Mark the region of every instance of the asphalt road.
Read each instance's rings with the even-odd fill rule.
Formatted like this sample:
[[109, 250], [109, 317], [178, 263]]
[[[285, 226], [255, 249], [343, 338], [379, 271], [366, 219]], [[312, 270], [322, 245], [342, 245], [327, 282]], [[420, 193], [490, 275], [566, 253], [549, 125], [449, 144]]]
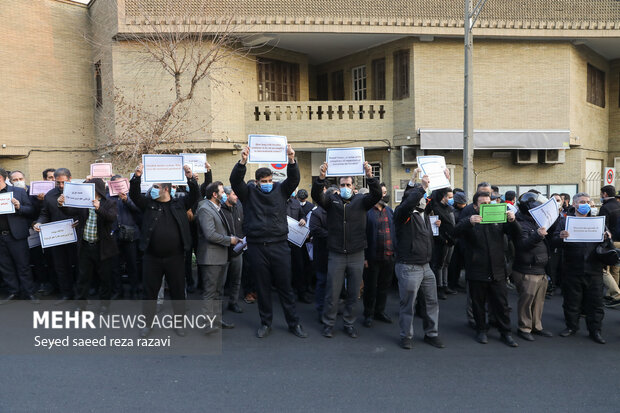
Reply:
[[[402, 350], [398, 345], [398, 326], [378, 323], [370, 330], [359, 326], [359, 339], [351, 339], [342, 332], [340, 320], [333, 339], [322, 338], [312, 305], [297, 304], [309, 338], [299, 339], [288, 333], [278, 304], [271, 336], [261, 340], [253, 336], [259, 322], [256, 305], [241, 304], [246, 311], [241, 315], [225, 313], [227, 320], [236, 323], [236, 329], [224, 331], [223, 354], [214, 356], [1, 356], [0, 412], [34, 412], [139, 411], [160, 412], [320, 411], [406, 411], [459, 412], [466, 411], [499, 412], [610, 412], [619, 411], [620, 311], [606, 310], [603, 334], [609, 343], [600, 346], [587, 338], [584, 320], [577, 336], [566, 338], [537, 338], [536, 343], [525, 342], [517, 337], [519, 348], [510, 348], [501, 343], [497, 331], [491, 330], [489, 345], [476, 343], [464, 317], [465, 295], [460, 294], [440, 303], [440, 334], [447, 347], [437, 350], [421, 341], [421, 319], [416, 319], [416, 337], [413, 351]], [[545, 303], [544, 326], [557, 334], [564, 326], [561, 308], [562, 298], [557, 295]], [[397, 295], [392, 293], [388, 302], [389, 312], [396, 320], [398, 311]], [[511, 305], [516, 306], [516, 294], [510, 292]], [[515, 313], [511, 319], [516, 327]]]

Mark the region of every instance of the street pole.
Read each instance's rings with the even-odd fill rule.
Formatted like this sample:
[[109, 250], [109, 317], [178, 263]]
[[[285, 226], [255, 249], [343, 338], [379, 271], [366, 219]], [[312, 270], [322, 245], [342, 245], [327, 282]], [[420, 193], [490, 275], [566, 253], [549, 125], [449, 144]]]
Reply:
[[479, 0], [474, 7], [474, 0], [465, 0], [464, 25], [464, 111], [463, 148], [463, 188], [469, 200], [473, 200], [473, 195], [475, 191], [475, 182], [473, 162], [474, 158], [474, 134], [473, 111], [473, 35], [472, 31], [480, 12], [487, 0]]

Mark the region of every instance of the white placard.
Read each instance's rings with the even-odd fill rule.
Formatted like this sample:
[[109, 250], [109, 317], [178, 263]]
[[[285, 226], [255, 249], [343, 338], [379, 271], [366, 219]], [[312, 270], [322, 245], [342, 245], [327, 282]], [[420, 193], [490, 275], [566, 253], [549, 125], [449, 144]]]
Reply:
[[63, 206], [67, 207], [84, 208], [94, 208], [93, 201], [95, 198], [95, 183], [83, 183], [65, 182], [63, 192], [65, 200]]
[[439, 236], [439, 228], [436, 223], [439, 219], [439, 216], [435, 215], [429, 215], [429, 218], [433, 234], [433, 236]]
[[189, 165], [194, 173], [206, 173], [207, 171], [205, 165], [207, 161], [207, 157], [206, 153], [182, 153], [179, 155], [183, 156], [184, 161], [184, 165]]
[[233, 249], [234, 253], [239, 253], [243, 250], [247, 249], [247, 241], [245, 236], [241, 241], [236, 244]]
[[249, 135], [248, 140], [249, 152], [248, 163], [288, 163], [287, 148], [287, 139], [285, 136], [267, 135]]
[[351, 176], [360, 176], [365, 175], [364, 166], [365, 159], [364, 148], [359, 147], [357, 148], [328, 148], [326, 151], [326, 161], [328, 165], [326, 176], [330, 177]]
[[537, 207], [530, 209], [529, 212], [533, 219], [535, 220], [539, 227], [543, 227], [548, 230], [555, 222], [559, 216], [559, 207], [554, 197], [551, 197], [548, 201], [541, 205]]
[[77, 235], [71, 219], [64, 220], [40, 225], [40, 232], [39, 232], [41, 247], [46, 248], [77, 242]]
[[41, 244], [39, 233], [38, 233], [30, 227], [29, 231], [29, 235], [27, 239], [28, 244], [30, 248], [34, 248], [40, 246]]
[[288, 226], [289, 231], [288, 232], [288, 241], [299, 247], [302, 247], [310, 232], [309, 228], [306, 226], [300, 226], [298, 221], [292, 218], [287, 216]]
[[580, 217], [568, 216], [566, 219], [566, 223], [565, 230], [569, 233], [569, 237], [564, 240], [564, 242], [601, 242], [604, 240], [605, 224], [605, 216], [595, 217]]
[[445, 175], [446, 164], [444, 156], [422, 156], [417, 158], [418, 165], [422, 171], [420, 173], [421, 177], [427, 175], [429, 179], [429, 188], [431, 191], [444, 188], [447, 188], [451, 186], [450, 182]]
[[13, 203], [12, 202], [13, 196], [13, 192], [7, 192], [3, 193], [0, 193], [0, 214], [10, 214], [15, 213], [15, 207]]
[[154, 183], [169, 183], [179, 185], [185, 185], [186, 183], [185, 172], [183, 168], [184, 164], [184, 159], [182, 155], [158, 155], [148, 154], [142, 156], [143, 169], [142, 182], [153, 184]]
[[111, 163], [95, 163], [90, 165], [90, 174], [91, 178], [109, 178], [113, 176], [112, 165]]
[[55, 188], [55, 181], [31, 181], [30, 183], [29, 194], [34, 196], [38, 195], [42, 193], [45, 194], [51, 190]]

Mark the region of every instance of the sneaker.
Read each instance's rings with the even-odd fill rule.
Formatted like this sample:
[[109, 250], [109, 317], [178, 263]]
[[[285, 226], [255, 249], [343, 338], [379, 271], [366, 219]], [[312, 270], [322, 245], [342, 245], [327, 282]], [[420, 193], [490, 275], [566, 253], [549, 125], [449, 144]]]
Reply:
[[401, 349], [402, 348], [408, 350], [412, 349], [413, 347], [413, 340], [409, 338], [403, 337], [401, 337], [400, 342]]
[[608, 301], [603, 305], [608, 308], [614, 308], [618, 306], [620, 306], [620, 298], [616, 298], [618, 299], [612, 299]]
[[424, 342], [433, 346], [437, 348], [445, 348], [445, 346], [438, 336], [431, 337], [425, 335], [424, 338]]

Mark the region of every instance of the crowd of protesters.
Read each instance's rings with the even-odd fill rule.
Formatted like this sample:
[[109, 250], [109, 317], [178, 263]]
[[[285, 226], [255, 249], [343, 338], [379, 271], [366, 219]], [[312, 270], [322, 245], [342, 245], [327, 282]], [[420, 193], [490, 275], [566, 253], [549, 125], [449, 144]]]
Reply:
[[[184, 312], [183, 299], [199, 290], [207, 309], [223, 301], [226, 311], [241, 313], [240, 301], [257, 304], [260, 321], [256, 336], [262, 339], [272, 333], [272, 293], [277, 294], [290, 332], [301, 339], [307, 337], [297, 312], [298, 303], [314, 305], [324, 338], [334, 338], [338, 314], [342, 314], [345, 335], [357, 339], [358, 300], [364, 304], [359, 325], [371, 329], [374, 322], [394, 323], [385, 308], [392, 285], [398, 288], [400, 344], [403, 349], [412, 349], [414, 314], [423, 318], [424, 342], [439, 348], [445, 347], [439, 335], [439, 302], [459, 293], [467, 294], [467, 318], [478, 342], [487, 344], [490, 325], [499, 330], [501, 340], [510, 347], [519, 346], [512, 335], [508, 289], [517, 290], [517, 336], [526, 341], [554, 335], [542, 326], [545, 299], [561, 291], [566, 328], [559, 335], [566, 338], [578, 332], [582, 315], [591, 339], [603, 345], [602, 326], [604, 308], [620, 306], [619, 265], [604, 252], [620, 245], [620, 203], [614, 186], [602, 187], [599, 215], [607, 217], [604, 243], [564, 242], [570, 235], [565, 229], [566, 216], [587, 217], [597, 213], [588, 193], [553, 194], [559, 209], [559, 217], [550, 228], [540, 227], [528, 211], [548, 201], [535, 189], [518, 196], [513, 190], [500, 195], [498, 187], [480, 182], [470, 204], [462, 189], [442, 188], [430, 192], [428, 175], [419, 179], [416, 169], [397, 207], [392, 211], [388, 188], [374, 177], [371, 166], [365, 162], [366, 188], [357, 188], [355, 176], [339, 177], [335, 184], [327, 179], [328, 163], [323, 163], [310, 191], [298, 189], [300, 174], [293, 148], [288, 147], [287, 179], [275, 183], [270, 168], [258, 168], [252, 180], [245, 180], [249, 151], [246, 147], [230, 175], [230, 186], [212, 179], [211, 165], [205, 164], [204, 182], [198, 186], [198, 176], [185, 166], [186, 185], [155, 183], [143, 192], [141, 164], [133, 171], [128, 192], [111, 196], [103, 179], [88, 177], [85, 182], [94, 184], [95, 196], [92, 209], [65, 206], [63, 186], [73, 178], [67, 168], [45, 169], [41, 179], [55, 182], [55, 187], [45, 194], [29, 195], [26, 176], [20, 171], [0, 170], [0, 193], [11, 192], [15, 213], [0, 214], [0, 275], [6, 295], [0, 306], [22, 299], [38, 303], [41, 297], [56, 297], [57, 306], [72, 303], [80, 310], [87, 308], [89, 297], [99, 297], [98, 313], [106, 314], [115, 299], [142, 299], [147, 322], [158, 312], [156, 302], [167, 289], [175, 314]], [[78, 241], [45, 249], [27, 242], [44, 224], [72, 218]], [[506, 223], [481, 224], [481, 205], [507, 203]], [[288, 216], [309, 229], [309, 236], [302, 247], [288, 241]], [[221, 318], [204, 333], [235, 327]], [[150, 326], [138, 332], [143, 338], [151, 334]], [[177, 327], [176, 333], [182, 337], [187, 332]]]

